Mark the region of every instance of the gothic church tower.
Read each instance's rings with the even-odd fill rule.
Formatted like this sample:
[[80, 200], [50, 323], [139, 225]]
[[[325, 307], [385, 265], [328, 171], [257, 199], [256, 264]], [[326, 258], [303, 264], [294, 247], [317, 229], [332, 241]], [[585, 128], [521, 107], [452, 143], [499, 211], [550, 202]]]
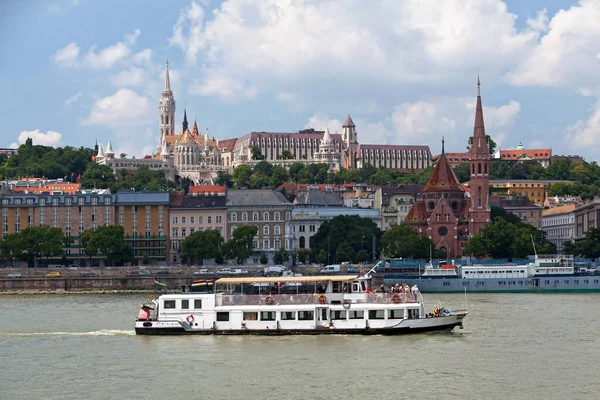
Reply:
[[357, 169], [356, 156], [356, 149], [358, 145], [356, 127], [350, 115], [349, 114], [343, 125], [342, 130], [342, 136], [344, 148], [345, 158], [344, 163], [344, 167], [348, 169]]
[[159, 128], [160, 138], [156, 151], [161, 152], [166, 135], [175, 135], [175, 100], [170, 85], [169, 64], [167, 59], [165, 73], [164, 86], [159, 103]]
[[490, 157], [489, 146], [485, 132], [480, 89], [479, 76], [477, 83], [478, 88], [475, 119], [474, 126], [473, 140], [470, 149], [470, 180], [471, 202], [469, 209], [469, 234], [474, 235], [479, 234], [481, 230], [490, 220], [491, 209], [489, 199], [489, 169]]

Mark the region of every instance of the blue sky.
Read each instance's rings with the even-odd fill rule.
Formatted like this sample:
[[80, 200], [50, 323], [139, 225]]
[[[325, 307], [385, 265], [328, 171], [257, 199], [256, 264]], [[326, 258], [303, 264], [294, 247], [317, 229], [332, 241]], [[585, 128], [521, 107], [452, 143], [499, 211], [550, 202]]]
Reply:
[[472, 129], [478, 69], [481, 77], [486, 130], [503, 149], [515, 148], [521, 140], [526, 148], [552, 148], [554, 154], [579, 154], [590, 160], [598, 160], [595, 149], [600, 140], [600, 5], [594, 0], [569, 1], [429, 0], [384, 1], [308, 0], [145, 1], [31, 0], [0, 3], [0, 48], [5, 56], [0, 64], [0, 82], [5, 93], [0, 100], [4, 123], [0, 148], [22, 143], [31, 136], [36, 144], [88, 146], [111, 139], [115, 151], [140, 157], [156, 149], [158, 138], [158, 105], [165, 59], [169, 58], [179, 129], [185, 106], [191, 119], [196, 118], [201, 129], [220, 139], [239, 137], [256, 130], [290, 132], [309, 127], [338, 131], [348, 112], [353, 116], [361, 143], [426, 144], [439, 153], [441, 137], [445, 135], [447, 151], [463, 151]]

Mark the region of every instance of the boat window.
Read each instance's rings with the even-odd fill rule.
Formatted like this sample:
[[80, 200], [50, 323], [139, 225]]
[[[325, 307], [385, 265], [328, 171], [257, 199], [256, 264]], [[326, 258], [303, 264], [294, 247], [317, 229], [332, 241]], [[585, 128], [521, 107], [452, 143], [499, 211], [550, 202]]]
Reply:
[[243, 315], [243, 320], [252, 321], [258, 320], [258, 312], [244, 312]]
[[408, 318], [411, 319], [419, 318], [419, 310], [417, 309], [407, 309], [408, 313]]
[[295, 320], [296, 318], [296, 313], [292, 311], [282, 311], [281, 314], [281, 320]]
[[403, 319], [404, 317], [404, 309], [391, 309], [393, 310], [388, 310], [388, 319]]
[[314, 312], [312, 311], [298, 311], [298, 320], [313, 320], [314, 318]]
[[369, 310], [369, 319], [384, 319], [385, 317], [385, 310]]
[[357, 283], [353, 283], [352, 288], [353, 292], [357, 292], [359, 291], [359, 287]]
[[189, 309], [189, 300], [186, 299], [181, 301], [181, 309]]
[[175, 309], [176, 305], [176, 301], [174, 300], [165, 300], [164, 303], [163, 308], [166, 309]]
[[366, 291], [365, 282], [363, 281], [359, 282], [361, 283], [361, 287], [363, 292]]
[[274, 321], [275, 319], [275, 315], [276, 315], [275, 311], [261, 311], [260, 316], [260, 320], [263, 321]]
[[194, 309], [202, 309], [202, 299], [195, 299], [194, 302]]
[[353, 310], [349, 311], [349, 319], [364, 319], [364, 311], [360, 310]]
[[347, 314], [346, 310], [333, 310], [332, 313], [332, 320], [346, 320], [346, 314]]
[[229, 321], [229, 312], [217, 312], [217, 321]]

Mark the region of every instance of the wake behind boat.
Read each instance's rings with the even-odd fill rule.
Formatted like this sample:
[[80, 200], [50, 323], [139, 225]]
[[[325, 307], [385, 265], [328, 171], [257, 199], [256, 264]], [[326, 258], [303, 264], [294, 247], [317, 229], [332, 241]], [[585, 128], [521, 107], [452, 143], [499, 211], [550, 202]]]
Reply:
[[[383, 334], [387, 335], [446, 330], [451, 330], [457, 326], [462, 327], [462, 322], [468, 311], [450, 311], [439, 304], [430, 312], [426, 313], [420, 293], [375, 293], [371, 291], [371, 273], [364, 275], [271, 277], [261, 278], [222, 278], [212, 282], [196, 282], [191, 289], [196, 291], [162, 295], [143, 305], [135, 322], [136, 334], [168, 335], [173, 334], [233, 335], [256, 334], [282, 335], [299, 334]], [[294, 293], [282, 294], [266, 293], [250, 294], [254, 287], [275, 284], [281, 285], [288, 283], [310, 284], [314, 290], [309, 293]]]

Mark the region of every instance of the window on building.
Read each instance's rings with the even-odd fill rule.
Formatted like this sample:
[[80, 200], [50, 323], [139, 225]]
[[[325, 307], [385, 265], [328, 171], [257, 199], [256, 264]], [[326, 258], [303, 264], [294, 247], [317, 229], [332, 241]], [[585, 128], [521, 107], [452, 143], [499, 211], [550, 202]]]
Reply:
[[280, 225], [275, 225], [274, 228], [274, 235], [279, 235], [281, 234], [280, 229], [281, 231]]
[[178, 224], [178, 218], [177, 216], [173, 216], [172, 219], [172, 223], [174, 224]]
[[231, 213], [231, 220], [232, 222], [236, 222], [237, 220], [237, 213]]
[[275, 221], [279, 221], [280, 219], [280, 212], [274, 212], [274, 219]]
[[221, 224], [222, 222], [222, 216], [218, 215], [220, 216], [216, 216], [216, 223]]
[[264, 239], [263, 242], [263, 249], [269, 249], [270, 247], [270, 240], [268, 239]]
[[212, 222], [212, 218], [213, 217], [209, 216], [207, 218], [207, 224], [211, 224]]
[[268, 212], [264, 212], [263, 215], [263, 219], [264, 221], [268, 221], [269, 219], [269, 214]]
[[269, 225], [264, 225], [263, 228], [263, 235], [269, 235], [270, 233]]
[[252, 218], [253, 221], [258, 221], [259, 219], [259, 214], [258, 212], [254, 212]]
[[181, 223], [184, 224], [186, 223], [186, 218], [187, 217], [183, 216], [181, 218]]
[[172, 228], [172, 237], [178, 237], [178, 228]]
[[194, 224], [195, 222], [195, 217], [193, 216], [188, 217], [190, 218], [190, 224]]
[[242, 213], [242, 222], [246, 222], [247, 220], [247, 213]]

